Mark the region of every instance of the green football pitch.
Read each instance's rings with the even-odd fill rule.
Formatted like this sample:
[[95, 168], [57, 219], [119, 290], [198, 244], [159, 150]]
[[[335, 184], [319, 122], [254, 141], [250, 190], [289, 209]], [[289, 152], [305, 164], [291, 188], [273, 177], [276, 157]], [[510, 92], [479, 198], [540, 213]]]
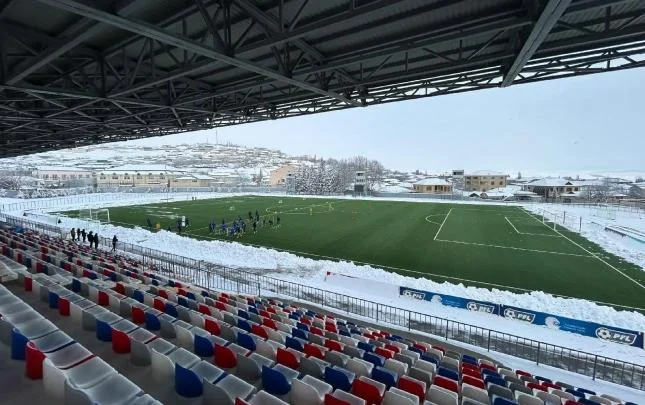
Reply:
[[[109, 208], [110, 221], [114, 225], [147, 227], [147, 220], [163, 229], [170, 227], [176, 232], [178, 217], [187, 216], [190, 225], [181, 234], [198, 239], [216, 239], [275, 248], [314, 258], [347, 260], [374, 265], [409, 276], [430, 278], [436, 281], [450, 281], [479, 287], [520, 290], [539, 290], [555, 294], [645, 309], [645, 272], [577, 234], [548, 222], [518, 206], [474, 205], [416, 202], [247, 196], [194, 201], [168, 202], [134, 206]], [[209, 223], [214, 220], [219, 231], [223, 220], [230, 226], [233, 220], [240, 216], [245, 219], [247, 226], [244, 235], [232, 237], [210, 232]], [[249, 212], [254, 216], [257, 210], [260, 216], [260, 225], [254, 234], [250, 225]], [[280, 227], [274, 226], [280, 216]], [[72, 217], [79, 212], [67, 212]]]

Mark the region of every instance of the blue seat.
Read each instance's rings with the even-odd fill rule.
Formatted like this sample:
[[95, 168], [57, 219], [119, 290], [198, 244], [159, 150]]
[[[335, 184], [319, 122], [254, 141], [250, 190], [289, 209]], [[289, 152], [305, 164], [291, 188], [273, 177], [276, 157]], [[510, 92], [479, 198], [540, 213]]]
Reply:
[[351, 337], [351, 333], [347, 330], [345, 329], [341, 329], [343, 330], [339, 330], [339, 334], [342, 336], [344, 336]]
[[186, 293], [186, 298], [193, 300], [196, 300], [196, 298], [195, 294], [189, 291], [187, 292]]
[[96, 323], [96, 335], [97, 339], [98, 339], [105, 342], [111, 342], [112, 340], [112, 329], [111, 325], [103, 321], [97, 320]]
[[386, 390], [389, 390], [390, 387], [397, 385], [398, 378], [398, 374], [391, 370], [387, 369], [383, 367], [377, 366], [372, 369], [371, 378], [376, 381], [380, 382], [386, 385]]
[[247, 320], [251, 319], [247, 311], [240, 309], [238, 309], [238, 316]]
[[15, 360], [25, 360], [26, 347], [28, 340], [17, 328], [13, 328], [11, 332], [11, 358]]
[[97, 273], [93, 271], [89, 271], [88, 274], [89, 274], [89, 278], [92, 280], [96, 280], [98, 278]]
[[152, 279], [152, 285], [157, 286], [159, 286], [159, 281], [155, 279]]
[[310, 329], [308, 325], [304, 324], [305, 323], [298, 322], [296, 326], [299, 329], [309, 332]]
[[262, 377], [261, 375], [263, 389], [271, 394], [276, 396], [280, 396], [285, 395], [289, 393], [291, 388], [291, 383], [287, 379], [282, 373], [278, 371], [263, 365], [262, 368]]
[[248, 334], [240, 333], [238, 333], [237, 339], [237, 343], [241, 346], [251, 351], [255, 351], [257, 347], [255, 342], [253, 338]]
[[76, 293], [79, 293], [81, 290], [81, 283], [79, 279], [73, 278], [72, 281], [72, 291]]
[[285, 340], [285, 345], [287, 348], [291, 348], [298, 351], [303, 352], [304, 350], [304, 345], [299, 339], [287, 336]]
[[483, 377], [490, 376], [501, 378], [503, 377], [498, 373], [494, 371], [483, 368], [481, 372]]
[[332, 386], [334, 390], [339, 389], [350, 393], [352, 383], [355, 377], [354, 373], [348, 370], [337, 367], [333, 367], [326, 366], [324, 372], [324, 377], [325, 381]]
[[110, 273], [109, 277], [111, 281], [116, 282], [117, 280], [117, 273], [115, 272], [111, 272], [113, 273]]
[[492, 375], [486, 375], [488, 376], [484, 376], [484, 381], [487, 385], [488, 383], [498, 385], [505, 387], [507, 386], [506, 382], [503, 378], [494, 376]]
[[[592, 395], [596, 395], [596, 392], [586, 389], [577, 387], [576, 389], [579, 393]], [[582, 396], [584, 395], [579, 395]]]
[[576, 401], [578, 401], [579, 398], [584, 396], [583, 394], [575, 390], [570, 388], [565, 388], [564, 391], [573, 395], [574, 396]]
[[159, 320], [158, 317], [150, 313], [145, 312], [145, 317], [146, 329], [153, 331], [159, 330], [161, 329], [161, 325]]
[[380, 366], [380, 367], [384, 366], [385, 361], [384, 357], [381, 356], [377, 354], [368, 352], [365, 352], [363, 356], [363, 360], [367, 361], [375, 365], [376, 366]]
[[93, 268], [92, 264], [90, 263], [84, 263], [85, 268], [89, 270], [92, 270]]
[[491, 405], [518, 405], [517, 402], [509, 400], [509, 399], [501, 397], [496, 395], [492, 395], [491, 400]]
[[476, 365], [478, 365], [478, 362], [476, 358], [472, 356], [465, 354], [463, 355], [462, 356], [462, 363], [466, 363]]
[[539, 381], [545, 382], [552, 383], [552, 380], [548, 378], [535, 375], [534, 378]]
[[50, 291], [49, 290], [48, 297], [49, 308], [53, 309], [57, 309], [58, 307], [58, 303], [59, 297], [58, 293]]
[[411, 346], [407, 348], [409, 349], [408, 350], [416, 353], [420, 355], [422, 355], [424, 352], [416, 347], [412, 346]]
[[178, 317], [179, 315], [175, 304], [170, 302], [167, 302], [165, 303], [164, 312], [173, 317]]
[[177, 303], [181, 306], [188, 308], [189, 307], [187, 299], [181, 296], [178, 296], [177, 299]]
[[437, 371], [437, 374], [444, 377], [451, 379], [455, 381], [459, 381], [459, 374], [456, 372], [450, 369], [448, 369], [444, 367], [439, 367]]
[[307, 310], [305, 314], [306, 315], [311, 317], [315, 317], [317, 314], [317, 313], [311, 310]]
[[246, 331], [250, 333], [251, 331], [251, 325], [246, 321], [242, 319], [238, 319], [237, 326], [241, 329]]
[[248, 312], [251, 313], [258, 315], [259, 313], [257, 309], [255, 307], [251, 306], [248, 308]]
[[143, 292], [139, 291], [140, 290], [135, 290], [132, 297], [133, 299], [141, 303], [144, 303], [144, 297]]
[[292, 331], [292, 336], [295, 337], [308, 341], [309, 339], [309, 333], [303, 330], [295, 328], [293, 328]]
[[374, 352], [374, 345], [360, 341], [356, 344], [358, 348], [363, 350], [366, 352]]
[[207, 292], [209, 291], [203, 290], [202, 289], [201, 294], [204, 297], [210, 297], [210, 294]]
[[175, 364], [175, 387], [177, 394], [186, 397], [197, 397], [203, 394], [203, 385], [201, 377], [200, 377], [192, 371], [177, 364]]
[[289, 315], [289, 319], [292, 319], [298, 321], [300, 320], [300, 315], [296, 313], [292, 313]]
[[169, 279], [167, 281], [167, 285], [171, 287], [175, 287], [175, 282], [173, 280]]
[[402, 341], [403, 339], [403, 337], [396, 335], [391, 335], [387, 338], [390, 340], [395, 341]]
[[214, 351], [213, 344], [210, 340], [203, 336], [196, 334], [195, 333], [194, 338], [195, 353], [201, 357], [211, 357], [214, 355]]
[[595, 401], [590, 400], [583, 397], [582, 397], [578, 399], [578, 402], [585, 405], [601, 405], [601, 404]]
[[440, 365], [439, 364], [439, 361], [434, 357], [432, 357], [426, 354], [422, 354], [424, 355], [421, 355], [421, 359], [428, 362], [432, 363], [436, 366]]

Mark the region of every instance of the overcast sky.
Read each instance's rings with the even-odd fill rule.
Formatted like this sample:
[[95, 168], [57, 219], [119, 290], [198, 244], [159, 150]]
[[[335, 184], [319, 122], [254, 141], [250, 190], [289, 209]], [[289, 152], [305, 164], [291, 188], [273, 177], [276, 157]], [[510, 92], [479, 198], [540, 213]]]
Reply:
[[[389, 168], [409, 170], [420, 169], [435, 173], [445, 172], [455, 168], [500, 170], [515, 174], [519, 169], [528, 173], [548, 173], [602, 170], [645, 172], [645, 68], [601, 74], [443, 96], [278, 120], [217, 129], [219, 142], [229, 141], [237, 144], [275, 148], [290, 154], [305, 154], [336, 158], [361, 154], [381, 161]], [[188, 133], [134, 142], [149, 144], [190, 143], [216, 140], [215, 130]]]

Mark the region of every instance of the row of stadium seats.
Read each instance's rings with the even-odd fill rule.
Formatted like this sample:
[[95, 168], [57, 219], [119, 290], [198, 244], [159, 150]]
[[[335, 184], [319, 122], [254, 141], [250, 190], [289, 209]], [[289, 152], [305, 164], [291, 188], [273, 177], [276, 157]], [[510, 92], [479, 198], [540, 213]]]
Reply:
[[[111, 258], [104, 252], [88, 252], [59, 240], [43, 238], [36, 234], [20, 235], [10, 231], [0, 232], [0, 243], [4, 254], [29, 265], [31, 272], [21, 276], [25, 290], [30, 290], [64, 316], [72, 316], [87, 330], [95, 330], [97, 339], [111, 342], [114, 353], [129, 353], [131, 362], [141, 367], [150, 367], [152, 378], [166, 382], [174, 380], [176, 391], [183, 396], [202, 396], [205, 403], [291, 403], [350, 404], [359, 403], [455, 405], [459, 404], [530, 405], [618, 404], [624, 401], [518, 370], [510, 370], [498, 364], [420, 341], [409, 340], [391, 333], [270, 299], [212, 292], [145, 270], [139, 263], [126, 258]], [[41, 254], [63, 260], [43, 262]], [[214, 398], [229, 398], [218, 402]]]

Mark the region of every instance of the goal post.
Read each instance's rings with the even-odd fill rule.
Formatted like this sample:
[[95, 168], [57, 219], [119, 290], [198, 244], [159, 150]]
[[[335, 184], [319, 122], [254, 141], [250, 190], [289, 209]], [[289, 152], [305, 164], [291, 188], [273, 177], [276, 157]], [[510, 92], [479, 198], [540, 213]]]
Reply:
[[99, 222], [100, 223], [110, 223], [110, 214], [109, 209], [105, 208], [99, 209], [82, 209], [78, 211], [78, 218], [82, 219], [86, 219]]

